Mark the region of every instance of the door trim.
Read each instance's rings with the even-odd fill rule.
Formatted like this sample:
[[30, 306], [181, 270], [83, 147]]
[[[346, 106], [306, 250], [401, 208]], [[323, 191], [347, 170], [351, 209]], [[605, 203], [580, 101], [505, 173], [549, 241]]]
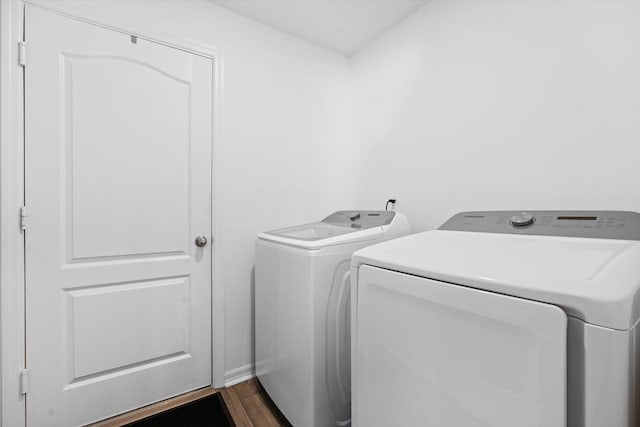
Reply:
[[[111, 30], [131, 35], [173, 48], [210, 58], [213, 64], [212, 149], [212, 181], [211, 186], [212, 238], [220, 234], [221, 227], [217, 220], [222, 207], [217, 201], [215, 195], [220, 194], [221, 181], [218, 177], [221, 161], [218, 157], [216, 148], [222, 139], [223, 73], [223, 50], [194, 40], [171, 37], [156, 31], [140, 28], [132, 28], [114, 23], [107, 23], [99, 18], [70, 15], [42, 5], [20, 0], [0, 2], [0, 44], [2, 48], [0, 59], [0, 91], [2, 95], [0, 102], [0, 217], [0, 331], [0, 404], [1, 414], [0, 425], [25, 425], [25, 400], [19, 393], [19, 371], [25, 367], [25, 281], [24, 238], [19, 226], [19, 213], [24, 201], [24, 89], [23, 69], [18, 63], [18, 44], [24, 32], [24, 10], [25, 4]], [[224, 290], [221, 250], [216, 241], [212, 249], [212, 377], [212, 387], [224, 387]]]
[[18, 42], [22, 40], [23, 30], [23, 5], [21, 1], [0, 2], [0, 94], [0, 183], [0, 352], [1, 376], [0, 399], [1, 426], [25, 425], [25, 399], [19, 393], [19, 371], [25, 367], [24, 281], [24, 238], [19, 226], [19, 212], [24, 200], [24, 162], [23, 69], [18, 62]]

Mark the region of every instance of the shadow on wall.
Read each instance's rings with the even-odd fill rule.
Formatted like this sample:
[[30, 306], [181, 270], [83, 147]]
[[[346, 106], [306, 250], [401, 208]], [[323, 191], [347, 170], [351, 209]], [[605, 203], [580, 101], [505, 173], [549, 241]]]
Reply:
[[255, 265], [251, 268], [250, 279], [250, 288], [251, 286], [250, 294], [250, 308], [251, 306], [250, 315], [251, 316], [250, 323], [251, 349], [251, 360], [254, 365], [254, 371], [255, 369], [255, 320], [255, 313], [256, 309], [255, 304]]

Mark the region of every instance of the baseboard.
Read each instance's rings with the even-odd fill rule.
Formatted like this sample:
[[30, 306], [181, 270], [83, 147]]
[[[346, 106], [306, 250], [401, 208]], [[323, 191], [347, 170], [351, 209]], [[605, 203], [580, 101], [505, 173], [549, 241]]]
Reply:
[[255, 376], [253, 364], [248, 364], [225, 372], [224, 381], [225, 387], [229, 387], [242, 382], [250, 379]]

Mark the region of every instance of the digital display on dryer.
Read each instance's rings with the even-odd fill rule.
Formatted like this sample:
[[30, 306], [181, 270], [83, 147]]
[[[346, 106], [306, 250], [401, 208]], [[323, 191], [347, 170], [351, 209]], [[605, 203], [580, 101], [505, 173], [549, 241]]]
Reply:
[[595, 216], [559, 216], [558, 215], [557, 220], [589, 220], [589, 221], [593, 220], [597, 220], [597, 217]]

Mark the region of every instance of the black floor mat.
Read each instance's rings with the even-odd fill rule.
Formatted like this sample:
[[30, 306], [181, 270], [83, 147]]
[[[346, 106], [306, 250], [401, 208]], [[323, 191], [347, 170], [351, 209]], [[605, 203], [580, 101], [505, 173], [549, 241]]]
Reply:
[[135, 422], [126, 425], [126, 426], [145, 427], [203, 427], [207, 426], [218, 427], [235, 427], [220, 393], [216, 393], [163, 412], [156, 414]]

